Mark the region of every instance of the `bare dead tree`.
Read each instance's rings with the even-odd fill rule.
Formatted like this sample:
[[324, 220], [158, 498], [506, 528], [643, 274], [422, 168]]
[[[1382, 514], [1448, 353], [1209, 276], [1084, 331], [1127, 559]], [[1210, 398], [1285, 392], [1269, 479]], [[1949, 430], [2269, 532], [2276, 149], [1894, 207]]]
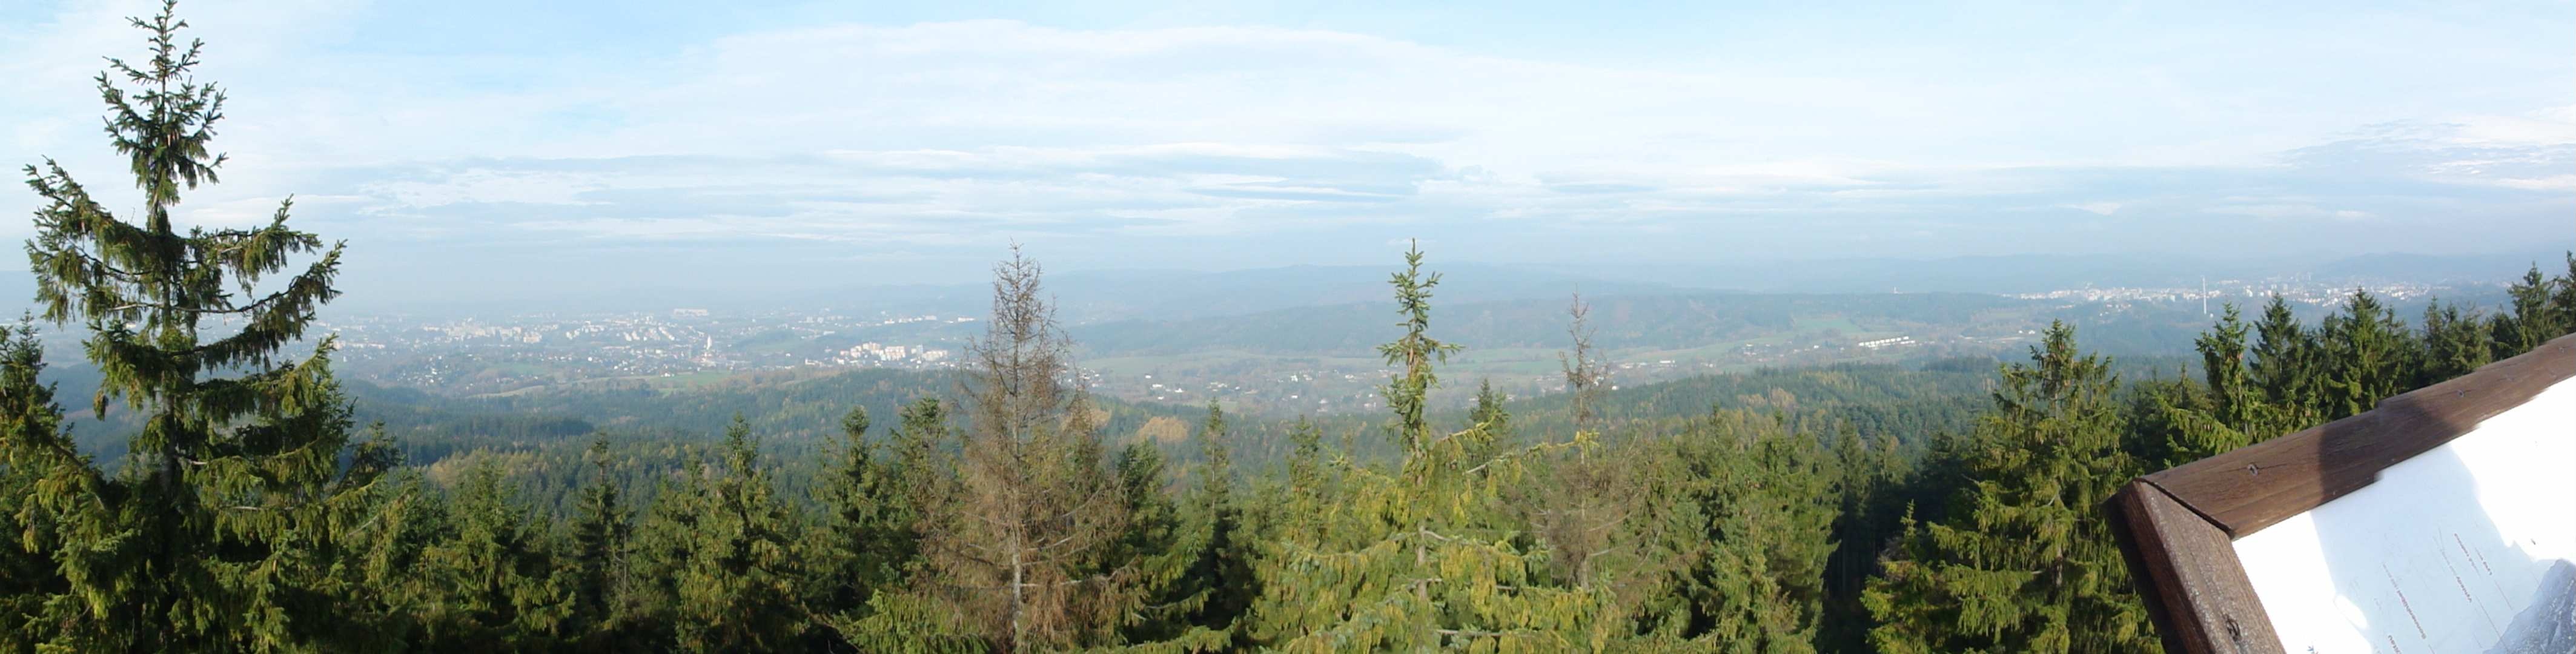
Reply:
[[1574, 345], [1572, 353], [1559, 353], [1560, 363], [1571, 398], [1571, 417], [1577, 432], [1597, 432], [1596, 416], [1598, 393], [1608, 374], [1605, 364], [1595, 356], [1593, 341], [1594, 330], [1588, 322], [1589, 305], [1576, 292], [1570, 305], [1568, 333]]
[[1011, 258], [995, 266], [993, 313], [985, 334], [967, 346], [971, 366], [960, 386], [969, 420], [962, 438], [957, 484], [930, 520], [924, 537], [939, 592], [979, 625], [999, 651], [1066, 647], [1086, 629], [1113, 623], [1122, 574], [1100, 571], [1095, 550], [1116, 536], [1124, 518], [1112, 484], [1102, 468], [1097, 418], [1072, 366], [1070, 347], [1041, 288], [1042, 267], [1014, 245]]
[[1533, 518], [1538, 530], [1581, 588], [1594, 584], [1594, 558], [1611, 550], [1620, 525], [1632, 514], [1636, 505], [1631, 477], [1623, 466], [1594, 458], [1599, 430], [1598, 399], [1608, 375], [1607, 365], [1598, 355], [1593, 342], [1595, 331], [1588, 319], [1590, 308], [1577, 293], [1570, 304], [1568, 333], [1574, 346], [1571, 352], [1560, 353], [1560, 362], [1570, 395], [1570, 410], [1575, 432], [1571, 455], [1554, 469], [1555, 482]]

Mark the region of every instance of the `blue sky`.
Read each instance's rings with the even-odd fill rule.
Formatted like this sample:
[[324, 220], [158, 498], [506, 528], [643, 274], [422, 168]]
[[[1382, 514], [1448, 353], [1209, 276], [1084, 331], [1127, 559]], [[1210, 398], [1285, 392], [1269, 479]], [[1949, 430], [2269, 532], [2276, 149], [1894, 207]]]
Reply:
[[[2135, 3], [1959, 4], [1677, 3], [1594, 8], [1563, 3], [727, 3], [276, 0], [182, 5], [210, 52], [204, 72], [234, 93], [218, 148], [233, 154], [222, 185], [190, 195], [181, 217], [204, 225], [256, 221], [289, 192], [306, 227], [352, 242], [354, 283], [464, 293], [555, 284], [602, 293], [780, 277], [860, 283], [971, 279], [1013, 239], [1060, 268], [1222, 268], [1384, 262], [1410, 236], [1454, 260], [1506, 262], [1687, 262], [2048, 252], [2265, 256], [2365, 252], [2484, 253], [2576, 246], [2576, 3]], [[97, 130], [96, 57], [137, 53], [140, 37], [117, 18], [149, 11], [141, 2], [37, 2], [0, 7], [0, 154], [12, 166], [55, 156], [100, 189], [118, 169]], [[0, 212], [25, 216], [33, 196], [0, 192]], [[26, 224], [10, 220], [0, 238], [24, 238]]]

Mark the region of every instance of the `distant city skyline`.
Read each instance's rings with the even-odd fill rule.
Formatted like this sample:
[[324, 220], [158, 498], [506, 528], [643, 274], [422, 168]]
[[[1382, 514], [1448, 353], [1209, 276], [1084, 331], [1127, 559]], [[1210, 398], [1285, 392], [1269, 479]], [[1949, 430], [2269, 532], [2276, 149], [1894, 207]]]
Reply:
[[[232, 155], [221, 184], [189, 193], [179, 218], [208, 226], [262, 220], [290, 192], [303, 227], [351, 243], [351, 292], [425, 298], [557, 292], [648, 294], [679, 285], [946, 283], [972, 280], [1014, 240], [1055, 269], [1226, 269], [1391, 262], [1406, 238], [1420, 238], [1438, 261], [1667, 263], [2059, 253], [2196, 254], [2220, 259], [2398, 252], [2453, 254], [2551, 251], [2576, 245], [2576, 5], [2015, 5], [1890, 6], [1833, 10], [1700, 3], [1599, 9], [1516, 3], [1470, 8], [1381, 8], [1372, 3], [842, 6], [838, 4], [200, 2], [181, 7], [208, 49], [203, 74], [233, 93], [216, 147]], [[123, 23], [153, 2], [20, 2], [0, 11], [0, 164], [58, 159], [91, 187], [130, 205], [134, 193], [97, 127], [100, 56], [138, 57], [142, 35]], [[0, 194], [1, 240], [25, 239], [36, 196], [15, 185]]]

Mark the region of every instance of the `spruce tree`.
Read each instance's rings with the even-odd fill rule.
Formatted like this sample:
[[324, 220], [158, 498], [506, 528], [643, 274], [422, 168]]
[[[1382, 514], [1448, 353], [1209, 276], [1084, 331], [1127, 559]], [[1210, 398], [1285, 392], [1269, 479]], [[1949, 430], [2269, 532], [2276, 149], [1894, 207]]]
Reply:
[[1569, 397], [1569, 413], [1576, 432], [1598, 432], [1598, 407], [1609, 373], [1608, 363], [1598, 357], [1593, 341], [1597, 332], [1589, 320], [1590, 306], [1578, 293], [1573, 296], [1568, 309], [1569, 318], [1567, 331], [1573, 350], [1559, 353], [1561, 371]]
[[555, 646], [562, 622], [573, 609], [571, 593], [554, 575], [555, 566], [542, 529], [502, 480], [500, 470], [488, 459], [470, 470], [447, 505], [446, 534], [420, 554], [420, 572], [434, 592], [445, 592], [427, 607], [427, 630], [422, 644], [445, 650], [531, 650]]
[[1871, 634], [1872, 643], [1886, 652], [2006, 651], [2023, 652], [2149, 652], [2158, 644], [2111, 537], [2104, 504], [2122, 481], [2139, 472], [2119, 446], [2122, 431], [2111, 396], [2116, 387], [2107, 361], [2077, 352], [2071, 328], [2061, 323], [2050, 326], [2043, 345], [2032, 348], [2031, 363], [2006, 367], [1990, 411], [1979, 420], [1961, 462], [1970, 484], [1950, 503], [1952, 513], [1936, 523], [1908, 521], [1899, 546], [1863, 598], [1880, 624]]
[[1121, 449], [1113, 466], [1126, 516], [1123, 533], [1102, 556], [1103, 561], [1131, 562], [1137, 574], [1130, 583], [1142, 597], [1146, 606], [1120, 623], [1122, 637], [1132, 643], [1167, 639], [1182, 628], [1174, 615], [1193, 608], [1192, 599], [1181, 586], [1187, 565], [1204, 543], [1204, 537], [1185, 528], [1179, 509], [1165, 491], [1169, 473], [1159, 447], [1151, 438], [1141, 438]]
[[2186, 382], [2141, 384], [2144, 407], [2134, 430], [2148, 435], [2146, 445], [2129, 449], [2159, 467], [2178, 465], [2279, 436], [2305, 426], [2292, 420], [2292, 410], [2271, 403], [2268, 392], [2258, 386], [2257, 369], [2248, 366], [2247, 327], [2235, 305], [2229, 303], [2219, 322], [2194, 340], [2202, 359], [2204, 385], [2194, 388]]
[[1837, 501], [1830, 486], [1838, 472], [1816, 438], [1789, 430], [1779, 416], [1757, 417], [1738, 412], [1713, 415], [1705, 430], [1683, 440], [1676, 458], [1701, 461], [1697, 468], [1708, 471], [1681, 498], [1702, 504], [1704, 550], [1676, 544], [1671, 551], [1691, 552], [1698, 565], [1684, 570], [1693, 578], [1680, 586], [1697, 622], [1708, 627], [1692, 637], [1732, 652], [1813, 652], [1823, 614], [1825, 569], [1835, 545], [1831, 538]]
[[890, 435], [889, 442], [892, 457], [891, 484], [879, 488], [887, 503], [896, 507], [883, 520], [894, 529], [892, 544], [896, 547], [899, 575], [907, 574], [920, 563], [918, 559], [921, 522], [928, 518], [930, 509], [945, 497], [955, 479], [954, 462], [942, 456], [938, 449], [952, 437], [945, 406], [936, 398], [923, 396], [899, 409], [899, 425]]
[[2510, 313], [2497, 317], [2494, 359], [2504, 359], [2533, 349], [2555, 337], [2566, 333], [2560, 320], [2561, 311], [2552, 305], [2553, 293], [2560, 285], [2545, 279], [2535, 264], [2521, 279], [2508, 287]]
[[958, 496], [956, 462], [941, 452], [952, 436], [943, 402], [933, 397], [921, 397], [901, 407], [897, 426], [888, 436], [891, 461], [887, 485], [878, 487], [882, 506], [889, 507], [877, 517], [889, 528], [888, 572], [893, 583], [872, 593], [864, 610], [826, 618], [848, 644], [860, 651], [973, 652], [991, 651], [992, 645], [949, 601], [953, 595], [939, 585], [924, 551], [925, 528], [935, 527], [940, 508]]
[[1122, 551], [1110, 558], [1134, 561], [1135, 582], [1143, 602], [1133, 623], [1123, 629], [1128, 641], [1161, 649], [1212, 650], [1236, 644], [1235, 622], [1259, 591], [1248, 565], [1252, 556], [1233, 495], [1231, 456], [1224, 444], [1226, 423], [1222, 409], [1211, 400], [1206, 419], [1195, 437], [1203, 461], [1181, 503], [1176, 505], [1163, 497], [1161, 458], [1149, 441], [1133, 443], [1119, 459], [1120, 476], [1129, 496], [1128, 537], [1122, 539]]
[[651, 501], [645, 508], [634, 535], [634, 547], [631, 563], [634, 574], [627, 591], [633, 596], [634, 615], [626, 622], [627, 637], [650, 644], [653, 649], [671, 649], [676, 645], [676, 624], [683, 618], [679, 611], [683, 589], [679, 573], [694, 562], [699, 535], [711, 529], [708, 523], [713, 511], [703, 490], [704, 453], [694, 448], [681, 448], [679, 472], [659, 479]]
[[795, 593], [794, 585], [804, 574], [791, 515], [775, 495], [769, 473], [759, 463], [756, 441], [746, 420], [738, 413], [727, 429], [718, 462], [702, 462], [689, 470], [686, 492], [695, 496], [696, 524], [682, 558], [657, 574], [668, 575], [677, 592], [672, 610], [676, 641], [680, 648], [697, 651], [761, 651], [787, 648], [798, 639], [809, 619]]
[[2324, 349], [2325, 419], [2332, 420], [2360, 413], [2375, 407], [2379, 401], [2405, 390], [2417, 367], [2416, 343], [2405, 326], [2396, 317], [2393, 311], [2365, 290], [2356, 290], [2348, 299], [2345, 309], [2325, 321], [2319, 339]]
[[933, 575], [928, 587], [979, 632], [989, 647], [1004, 651], [1039, 650], [1097, 642], [1132, 602], [1132, 589], [1121, 583], [1130, 572], [1097, 556], [1121, 534], [1125, 518], [1116, 484], [1103, 465], [1093, 410], [1079, 386], [1066, 381], [1073, 376], [1069, 348], [1041, 286], [1041, 267], [1014, 248], [1012, 258], [995, 267], [993, 313], [985, 335], [969, 344], [969, 373], [964, 390], [970, 415], [960, 452], [958, 482], [925, 522], [922, 545]]
[[2276, 294], [2270, 297], [2255, 331], [2261, 339], [2250, 350], [2250, 380], [2262, 390], [2266, 403], [2283, 411], [2283, 420], [2289, 424], [2302, 425], [2318, 422], [2322, 417], [2321, 359], [2324, 355], [2314, 333], [2299, 321], [2284, 298]]
[[1867, 631], [1874, 625], [1860, 597], [1867, 581], [1877, 573], [1878, 557], [1896, 533], [1905, 510], [1903, 489], [1909, 480], [1908, 459], [1897, 451], [1898, 444], [1894, 436], [1882, 436], [1872, 442], [1845, 427], [1839, 431], [1832, 452], [1839, 473], [1836, 496], [1840, 504], [1831, 534], [1836, 548], [1826, 572], [1827, 611], [1818, 639], [1820, 651], [1860, 651], [1866, 648]]
[[[1517, 439], [1512, 427], [1510, 414], [1504, 405], [1508, 398], [1493, 388], [1489, 379], [1480, 379], [1477, 393], [1474, 398], [1468, 416], [1471, 426], [1479, 425], [1494, 436], [1494, 446], [1497, 450], [1510, 448], [1516, 444]], [[1494, 452], [1488, 451], [1479, 454], [1490, 456]]]
[[2213, 400], [2216, 418], [2229, 426], [2242, 429], [2262, 421], [2266, 408], [2246, 366], [2248, 326], [2243, 322], [2241, 313], [2232, 302], [2225, 306], [2220, 321], [2195, 340], [2195, 346], [2202, 357], [2204, 380]]
[[[341, 248], [286, 225], [291, 202], [281, 204], [267, 223], [253, 228], [181, 228], [173, 216], [183, 192], [216, 182], [225, 157], [209, 150], [226, 99], [220, 87], [193, 79], [203, 42], [181, 40], [173, 6], [166, 2], [158, 16], [130, 21], [149, 34], [148, 60], [111, 59], [95, 81], [108, 109], [107, 130], [141, 193], [138, 216], [129, 223], [54, 160], [26, 167], [28, 185], [43, 199], [27, 249], [42, 317], [58, 325], [79, 321], [89, 332], [87, 356], [105, 378], [89, 407], [103, 417], [113, 405], [142, 415], [119, 474], [112, 475], [46, 438], [12, 439], [13, 465], [40, 472], [38, 502], [55, 523], [57, 566], [66, 583], [44, 603], [47, 644], [82, 650], [220, 651], [305, 648], [335, 628], [334, 604], [307, 591], [324, 585], [327, 511], [347, 439], [347, 408], [330, 375], [327, 337], [300, 359], [284, 352], [305, 337], [317, 308], [334, 298]], [[258, 286], [309, 254], [311, 261], [265, 290]]]
[[[1633, 467], [1603, 456], [1600, 451], [1597, 407], [1608, 372], [1593, 345], [1594, 330], [1588, 319], [1590, 307], [1577, 295], [1568, 310], [1571, 351], [1558, 354], [1570, 401], [1570, 417], [1574, 427], [1570, 446], [1546, 466], [1546, 480], [1538, 486], [1529, 505], [1532, 525], [1551, 551], [1558, 575], [1581, 588], [1595, 587], [1600, 565], [1594, 556], [1613, 551], [1613, 541], [1621, 535], [1621, 523], [1635, 513], [1640, 496]], [[1498, 402], [1493, 412], [1501, 413]]]
[[1231, 638], [1236, 621], [1247, 611], [1253, 598], [1260, 594], [1260, 585], [1250, 569], [1254, 555], [1235, 490], [1237, 482], [1232, 462], [1230, 433], [1223, 410], [1212, 399], [1197, 438], [1201, 456], [1196, 484], [1188, 498], [1187, 514], [1194, 532], [1205, 533], [1204, 540], [1184, 577], [1185, 596], [1196, 604], [1184, 620], [1194, 628], [1209, 630]]
[[334, 563], [325, 583], [317, 588], [335, 608], [334, 630], [317, 640], [330, 648], [351, 651], [393, 651], [431, 641], [436, 617], [454, 590], [431, 578], [424, 558], [432, 549], [448, 544], [452, 532], [442, 495], [428, 484], [422, 468], [405, 466], [403, 456], [378, 423], [350, 459], [348, 474], [339, 483], [349, 491], [334, 493], [327, 530], [331, 554], [320, 557]]
[[1639, 473], [1650, 489], [1613, 546], [1638, 553], [1609, 586], [1622, 594], [1633, 645], [1652, 649], [1745, 652], [1817, 652], [1827, 605], [1826, 572], [1836, 546], [1833, 537], [1840, 498], [1835, 491], [1838, 466], [1817, 438], [1789, 429], [1785, 416], [1715, 408], [1681, 433], [1660, 441], [1625, 444], [1622, 460], [1646, 462]]
[[71, 449], [52, 384], [38, 381], [44, 367], [41, 344], [30, 319], [13, 328], [0, 324], [0, 442], [11, 446], [0, 450], [0, 651], [16, 652], [33, 651], [52, 631], [43, 620], [47, 598], [63, 595], [69, 588], [52, 558], [60, 546], [51, 515], [39, 504], [40, 480], [47, 477], [45, 467], [76, 456], [36, 455], [34, 449]]
[[840, 459], [821, 481], [818, 495], [824, 511], [823, 521], [810, 534], [815, 542], [810, 546], [818, 564], [811, 567], [814, 577], [805, 581], [810, 611], [840, 623], [864, 619], [875, 593], [898, 586], [914, 555], [914, 524], [919, 517], [899, 478], [903, 471], [898, 463], [878, 459], [866, 435], [872, 423], [864, 408], [854, 408], [840, 421], [844, 438]]
[[2178, 369], [2174, 378], [2155, 377], [2129, 384], [2127, 405], [2122, 414], [2127, 423], [2120, 446], [2147, 469], [2159, 469], [2184, 463], [2252, 442], [2250, 437], [2219, 422], [2209, 389]]
[[628, 585], [637, 606], [633, 619], [621, 620], [624, 638], [653, 644], [653, 648], [698, 651], [756, 651], [792, 648], [812, 625], [827, 617], [809, 614], [794, 588], [808, 574], [794, 517], [775, 495], [770, 473], [761, 465], [748, 422], [737, 414], [710, 461], [706, 452], [690, 447], [675, 478], [664, 480], [635, 535], [635, 575]]
[[1310, 417], [1301, 416], [1287, 427], [1289, 446], [1277, 486], [1260, 501], [1251, 502], [1246, 511], [1256, 548], [1264, 552], [1259, 558], [1268, 556], [1269, 546], [1292, 534], [1315, 534], [1325, 530], [1323, 513], [1338, 495], [1337, 484], [1345, 461], [1336, 460], [1324, 442], [1321, 429]]
[[2566, 274], [2554, 280], [2556, 289], [2552, 296], [2551, 304], [2557, 315], [2561, 334], [2576, 333], [2576, 251], [2566, 252]]
[[611, 455], [606, 434], [596, 435], [586, 454], [598, 474], [582, 492], [571, 529], [570, 550], [572, 605], [566, 633], [598, 650], [617, 640], [612, 630], [623, 596], [633, 526], [611, 470]]
[[2457, 304], [2445, 304], [2437, 299], [2427, 304], [2422, 329], [2424, 358], [2418, 375], [2411, 385], [2422, 387], [2469, 373], [2492, 361], [2494, 351], [2493, 334], [2477, 314], [2466, 312]]
[[1619, 631], [1605, 592], [1549, 584], [1542, 570], [1546, 555], [1517, 536], [1527, 529], [1504, 504], [1503, 489], [1524, 481], [1529, 448], [1486, 459], [1466, 455], [1488, 447], [1493, 437], [1479, 428], [1435, 435], [1425, 419], [1427, 394], [1437, 381], [1432, 365], [1457, 348], [1428, 336], [1431, 291], [1439, 276], [1422, 273], [1419, 249], [1408, 251], [1406, 269], [1392, 276], [1405, 334], [1379, 351], [1398, 371], [1381, 390], [1392, 412], [1391, 439], [1403, 447], [1404, 457], [1393, 471], [1334, 464], [1341, 477], [1318, 507], [1326, 516], [1282, 531], [1257, 571], [1265, 592], [1255, 603], [1247, 636], [1262, 646], [1295, 652], [1449, 649], [1547, 651], [1606, 648]]

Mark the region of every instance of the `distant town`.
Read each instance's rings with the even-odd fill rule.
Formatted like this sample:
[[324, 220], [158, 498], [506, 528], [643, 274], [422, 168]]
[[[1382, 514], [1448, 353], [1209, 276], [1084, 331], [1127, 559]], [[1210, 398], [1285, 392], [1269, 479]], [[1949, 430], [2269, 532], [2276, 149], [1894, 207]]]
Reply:
[[933, 315], [847, 315], [831, 313], [769, 312], [727, 316], [704, 309], [683, 308], [663, 312], [572, 316], [536, 314], [491, 321], [473, 319], [423, 320], [399, 316], [358, 316], [322, 322], [339, 337], [338, 365], [369, 381], [471, 395], [585, 380], [693, 376], [802, 367], [880, 367], [931, 369], [952, 366], [958, 340], [941, 328], [974, 322], [975, 318]]
[[[641, 380], [688, 384], [768, 370], [886, 368], [932, 371], [956, 368], [969, 340], [983, 330], [973, 317], [923, 313], [798, 310], [730, 312], [685, 307], [646, 312], [586, 314], [534, 313], [496, 318], [428, 318], [394, 315], [329, 316], [320, 326], [338, 337], [337, 367], [352, 378], [455, 395], [494, 394], [605, 380]], [[2151, 313], [2179, 328], [2197, 328], [2224, 303], [2252, 309], [2277, 293], [2310, 314], [2340, 306], [2355, 286], [2302, 280], [2230, 280], [2183, 288], [2081, 287], [2010, 296], [2039, 303], [2034, 315], [1988, 324], [1942, 326], [1864, 325], [1826, 319], [1741, 343], [1712, 343], [1681, 350], [1611, 349], [1612, 371], [1621, 382], [1634, 383], [1765, 366], [1815, 365], [1849, 361], [1899, 361], [1946, 355], [2002, 352], [2032, 337], [2044, 322], [2036, 312], [2107, 319]], [[1253, 408], [1318, 413], [1375, 410], [1385, 368], [1364, 352], [1240, 360], [1214, 354], [1152, 357], [1083, 356], [1081, 376], [1094, 392], [1134, 401], [1199, 404], [1215, 398]], [[1469, 349], [1454, 378], [1490, 381], [1513, 395], [1558, 391], [1552, 353], [1518, 357]], [[2472, 299], [2501, 288], [2382, 282], [2361, 287], [2392, 302], [2405, 303], [2433, 295]], [[1444, 396], [1472, 392], [1475, 381], [1448, 384]]]

